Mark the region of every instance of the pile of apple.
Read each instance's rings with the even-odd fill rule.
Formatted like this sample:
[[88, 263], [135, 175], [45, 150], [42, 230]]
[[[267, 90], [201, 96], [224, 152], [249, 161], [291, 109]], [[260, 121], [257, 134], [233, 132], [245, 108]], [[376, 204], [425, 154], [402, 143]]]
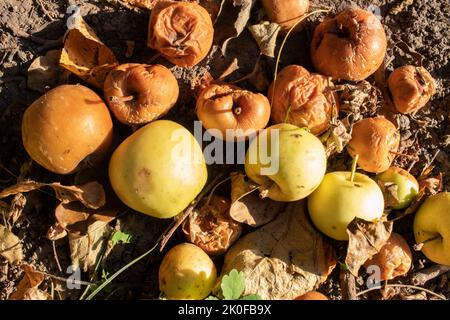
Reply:
[[[376, 180], [397, 185], [398, 203], [391, 208], [399, 210], [407, 208], [418, 192], [419, 187], [415, 178], [403, 169], [391, 166], [399, 146], [400, 136], [394, 124], [382, 117], [362, 119], [355, 124], [347, 151], [355, 159], [352, 171], [327, 172], [327, 159], [324, 146], [317, 136], [329, 129], [332, 112], [339, 109], [339, 97], [332, 91], [332, 81], [360, 81], [372, 75], [382, 63], [386, 49], [386, 37], [380, 21], [370, 12], [353, 8], [341, 12], [317, 25], [311, 44], [311, 56], [318, 75], [296, 65], [285, 66], [270, 87], [267, 96], [224, 83], [213, 83], [198, 95], [196, 111], [205, 128], [223, 133], [229, 130], [237, 134], [225, 136], [233, 142], [258, 134], [250, 143], [246, 156], [245, 171], [248, 177], [259, 186], [260, 195], [276, 201], [289, 202], [307, 198], [308, 208], [312, 222], [322, 233], [336, 240], [348, 240], [347, 226], [356, 217], [370, 221], [381, 219], [385, 208], [383, 194]], [[171, 218], [182, 212], [199, 194], [208, 180], [208, 171], [202, 150], [192, 134], [184, 127], [172, 121], [160, 120], [177, 102], [179, 90], [177, 81], [169, 69], [160, 65], [131, 63], [118, 66], [108, 75], [104, 85], [104, 100], [95, 92], [83, 85], [63, 85], [50, 90], [32, 104], [23, 115], [22, 133], [24, 148], [38, 164], [57, 174], [72, 174], [88, 166], [94, 166], [109, 154], [113, 136], [113, 120], [110, 113], [124, 125], [144, 125], [128, 137], [114, 150], [109, 162], [110, 183], [117, 196], [128, 206], [136, 211], [158, 218]], [[198, 4], [186, 2], [159, 1], [151, 13], [148, 45], [157, 50], [172, 63], [186, 68], [195, 65], [207, 55], [212, 45], [214, 29], [209, 13]], [[172, 248], [165, 257], [160, 268], [160, 289], [171, 299], [204, 299], [210, 292], [216, 279], [216, 267], [207, 254], [197, 246], [185, 243]], [[429, 198], [417, 212], [414, 224], [415, 241], [424, 244], [422, 252], [433, 262], [450, 265], [450, 193], [444, 192]], [[395, 106], [399, 112], [408, 113], [423, 107], [434, 92], [434, 81], [425, 69], [407, 66], [395, 70], [388, 79]], [[293, 25], [286, 21], [307, 13], [309, 1], [262, 1], [270, 18], [282, 25], [285, 31]], [[271, 162], [262, 158], [260, 151], [264, 147]], [[369, 174], [356, 172], [356, 166]], [[276, 170], [269, 170], [276, 163]]]

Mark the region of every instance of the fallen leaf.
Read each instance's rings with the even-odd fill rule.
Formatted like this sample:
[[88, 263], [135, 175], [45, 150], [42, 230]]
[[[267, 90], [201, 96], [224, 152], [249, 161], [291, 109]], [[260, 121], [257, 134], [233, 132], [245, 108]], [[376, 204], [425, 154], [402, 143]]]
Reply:
[[73, 73], [90, 84], [102, 89], [104, 81], [107, 75], [114, 67], [119, 64], [113, 53], [97, 36], [92, 28], [88, 26], [81, 16], [77, 14], [72, 28], [67, 31], [63, 38], [64, 47], [62, 50], [59, 62], [60, 66]]
[[60, 84], [65, 83], [68, 77], [69, 73], [67, 70], [62, 69], [59, 65], [59, 61], [61, 54], [61, 49], [48, 51], [44, 56], [39, 56], [33, 61], [28, 69], [27, 74], [27, 87], [30, 89], [35, 90], [40, 92], [44, 92]]
[[333, 248], [317, 230], [310, 223], [306, 213], [304, 200], [289, 204], [284, 212], [279, 215], [277, 219], [255, 231], [246, 235], [238, 240], [236, 244], [232, 246], [226, 255], [221, 275], [216, 286], [215, 291], [220, 289], [221, 278], [233, 269], [244, 272], [245, 276], [245, 288], [244, 295], [257, 294], [263, 299], [286, 299], [291, 300], [300, 295], [316, 289], [328, 276], [336, 265], [335, 252]]
[[15, 185], [5, 189], [0, 192], [0, 199], [8, 196], [32, 191], [44, 187], [50, 187], [54, 189], [56, 197], [63, 203], [67, 203], [75, 201], [79, 201], [89, 208], [97, 209], [105, 205], [105, 194], [103, 186], [99, 183], [95, 181], [94, 182], [90, 182], [80, 186], [64, 186], [59, 183], [42, 183], [29, 180], [20, 182]]
[[22, 264], [21, 269], [25, 272], [24, 276], [19, 283], [16, 289], [9, 297], [10, 300], [51, 300], [51, 296], [49, 294], [38, 289], [38, 287], [44, 280], [44, 274], [38, 271], [35, 271], [33, 267], [27, 264]]
[[380, 180], [377, 180], [377, 184], [378, 184], [383, 194], [385, 201], [385, 208], [389, 208], [393, 206], [397, 205], [401, 202], [400, 201], [398, 197], [398, 185], [394, 183], [390, 182], [384, 182]]
[[276, 57], [275, 56], [276, 42], [278, 34], [280, 30], [280, 26], [276, 23], [265, 21], [258, 24], [254, 25], [248, 27], [251, 33], [258, 44], [259, 47], [262, 54], [272, 58]]
[[138, 8], [151, 10], [155, 6], [157, 2], [162, 1], [160, 0], [120, 0], [121, 3], [128, 7], [136, 7]]
[[[256, 1], [254, 0], [225, 0], [222, 7], [221, 14], [218, 15], [215, 31], [215, 40], [220, 46], [223, 54], [226, 56], [226, 52], [229, 41], [239, 36], [245, 28], [249, 20], [252, 7]], [[231, 24], [229, 21], [235, 21]]]
[[11, 265], [15, 265], [20, 262], [23, 258], [23, 254], [22, 245], [19, 238], [11, 231], [4, 226], [0, 224], [0, 256], [4, 257]]
[[329, 130], [324, 134], [321, 137], [322, 142], [324, 142], [326, 149], [326, 154], [328, 158], [337, 153], [341, 153], [345, 148], [345, 147], [350, 141], [352, 137], [348, 131], [346, 127], [341, 121], [337, 119], [334, 123], [332, 123]]
[[11, 205], [8, 205], [6, 202], [0, 201], [0, 214], [3, 215], [4, 219], [7, 223], [9, 227], [11, 227], [15, 224], [22, 214], [22, 212], [26, 204], [26, 200], [25, 196], [21, 193], [17, 193], [11, 202]]
[[61, 239], [67, 236], [67, 232], [65, 228], [58, 223], [53, 224], [55, 225], [50, 226], [49, 230], [47, 232], [46, 236], [49, 240], [54, 241]]
[[345, 263], [352, 274], [356, 277], [358, 276], [358, 271], [363, 264], [374, 255], [378, 253], [381, 248], [385, 245], [392, 232], [393, 226], [393, 222], [387, 221], [369, 222], [359, 218], [355, 218], [349, 225], [347, 228], [347, 233], [349, 237], [349, 241]]
[[247, 224], [254, 227], [258, 227], [271, 221], [279, 214], [285, 210], [287, 205], [283, 202], [278, 202], [267, 198], [263, 199], [260, 198], [256, 190], [257, 186], [252, 186], [246, 179], [246, 175], [239, 173], [231, 173], [231, 199], [232, 203], [230, 209], [230, 216], [236, 221]]

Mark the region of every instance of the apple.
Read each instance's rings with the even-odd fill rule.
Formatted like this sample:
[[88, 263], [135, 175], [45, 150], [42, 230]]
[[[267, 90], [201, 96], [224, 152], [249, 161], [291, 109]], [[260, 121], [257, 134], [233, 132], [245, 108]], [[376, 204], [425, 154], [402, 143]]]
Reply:
[[450, 192], [442, 192], [428, 198], [420, 207], [416, 214], [414, 221], [414, 232], [416, 243], [423, 243], [423, 246], [421, 250], [427, 258], [436, 263], [444, 265], [450, 266]]
[[276, 201], [296, 201], [305, 198], [315, 190], [322, 180], [326, 170], [327, 161], [324, 147], [319, 139], [305, 129], [290, 124], [282, 123], [270, 127], [263, 131], [252, 141], [246, 154], [245, 167], [246, 173], [250, 179], [260, 185], [261, 196], [269, 198]]
[[348, 236], [346, 232], [347, 227], [352, 220], [356, 217], [369, 221], [374, 221], [382, 216], [384, 208], [384, 200], [382, 192], [380, 188], [374, 180], [363, 174], [355, 173], [351, 180], [352, 172], [332, 172], [325, 175], [324, 179], [319, 186], [308, 198], [308, 209], [313, 223], [321, 232], [328, 236], [337, 240], [348, 240]]
[[312, 291], [304, 294], [295, 298], [294, 300], [330, 300], [328, 297], [321, 293], [317, 291]]
[[397, 194], [398, 204], [392, 204], [389, 206], [393, 209], [402, 209], [408, 207], [413, 200], [419, 192], [419, 185], [416, 179], [407, 171], [401, 168], [392, 166], [387, 170], [377, 175], [376, 178], [378, 180], [387, 183], [394, 183], [397, 187]]
[[170, 218], [180, 213], [193, 201], [203, 188], [207, 180], [207, 170], [204, 157], [200, 147], [192, 134], [182, 126], [174, 122], [166, 120], [157, 120], [141, 128], [124, 140], [114, 152], [110, 160], [109, 171], [110, 182], [116, 194], [126, 205], [135, 210], [159, 218]]
[[159, 285], [160, 289], [168, 299], [175, 300], [200, 300], [206, 298], [211, 291], [215, 283], [217, 276], [216, 268], [213, 262], [210, 258], [201, 248], [189, 243], [182, 243], [170, 249], [163, 259], [159, 269]]

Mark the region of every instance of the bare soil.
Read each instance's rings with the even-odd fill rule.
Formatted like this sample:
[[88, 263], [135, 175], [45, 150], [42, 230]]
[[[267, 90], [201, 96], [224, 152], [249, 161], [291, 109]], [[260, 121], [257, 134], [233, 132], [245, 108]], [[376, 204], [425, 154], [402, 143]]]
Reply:
[[[86, 172], [73, 176], [63, 177], [52, 174], [31, 162], [22, 146], [20, 126], [23, 112], [41, 93], [27, 89], [27, 70], [33, 59], [60, 45], [59, 41], [65, 32], [65, 12], [68, 5], [75, 3], [80, 6], [82, 15], [97, 34], [114, 52], [121, 62], [161, 63], [169, 66], [179, 80], [181, 92], [178, 104], [167, 116], [191, 128], [196, 115], [194, 111], [195, 101], [190, 82], [208, 69], [214, 77], [219, 75], [234, 58], [238, 59], [240, 68], [230, 79], [237, 79], [251, 72], [259, 54], [258, 47], [247, 30], [231, 43], [225, 58], [216, 46], [207, 58], [196, 67], [185, 69], [174, 67], [161, 58], [154, 59], [156, 52], [146, 47], [146, 41], [149, 12], [127, 9], [116, 1], [4, 0], [0, 2], [0, 189], [15, 184], [18, 179], [28, 178], [42, 182], [58, 181], [69, 184], [94, 176], [106, 177], [106, 169], [95, 172]], [[402, 136], [401, 153], [417, 156], [419, 160], [412, 165], [410, 158], [401, 157], [396, 160], [399, 165], [406, 167], [412, 166], [411, 173], [417, 175], [434, 159], [434, 174], [442, 173], [444, 178], [444, 190], [450, 190], [450, 108], [450, 45], [449, 40], [450, 2], [438, 0], [371, 0], [346, 1], [314, 0], [315, 6], [328, 7], [335, 12], [348, 6], [378, 6], [391, 44], [395, 35], [424, 57], [423, 63], [438, 83], [437, 93], [429, 104], [414, 116], [399, 116], [397, 120]], [[45, 238], [45, 234], [54, 221], [53, 211], [57, 202], [46, 190], [28, 193], [24, 217], [13, 229], [23, 243], [26, 262], [49, 274], [64, 278], [66, 269], [70, 264], [69, 250], [66, 239], [56, 241], [54, 250], [52, 242]], [[155, 240], [168, 223], [139, 214], [128, 212], [119, 217], [123, 229], [133, 234], [133, 242], [127, 245], [117, 246], [108, 258], [105, 270], [111, 273], [152, 246]], [[158, 297], [157, 270], [162, 254], [155, 254], [123, 273], [102, 296], [127, 299], [152, 299]], [[308, 70], [313, 70], [308, 52], [313, 29], [323, 16], [316, 16], [306, 22], [303, 31], [290, 37], [281, 59], [281, 67], [293, 63], [305, 66]], [[20, 280], [23, 272], [17, 267], [11, 267], [4, 261], [0, 259], [0, 299], [6, 299]], [[340, 298], [339, 271], [337, 267], [328, 281], [321, 286], [320, 291], [336, 299]], [[444, 275], [426, 283], [426, 288], [450, 298], [450, 283]], [[418, 270], [433, 265], [419, 252], [415, 252], [413, 267], [407, 276], [394, 280], [400, 283], [410, 283], [410, 276]], [[393, 59], [389, 69], [408, 63], [415, 63], [413, 59], [391, 45], [386, 58]], [[414, 243], [411, 227], [411, 217], [407, 217], [396, 225], [396, 231], [402, 234], [410, 244]], [[81, 290], [61, 290], [61, 299], [78, 299]], [[264, 58], [264, 63], [269, 79], [273, 77], [274, 59]], [[127, 40], [136, 41], [133, 56], [126, 58]], [[350, 160], [346, 155], [341, 155], [337, 167], [349, 168]], [[64, 283], [49, 277], [45, 285], [64, 288]], [[132, 130], [116, 124], [120, 136], [126, 136]], [[370, 299], [381, 299], [380, 291], [374, 291], [363, 297]], [[357, 279], [357, 289], [364, 290], [364, 276]], [[169, 245], [184, 240], [180, 234], [176, 234]], [[398, 290], [406, 296], [418, 292], [407, 289]], [[259, 1], [253, 10], [255, 18], [260, 8]], [[251, 83], [243, 82], [242, 86], [255, 90]], [[339, 252], [344, 254], [342, 244], [336, 244]], [[70, 82], [81, 82], [77, 77], [71, 77]], [[58, 268], [57, 258], [62, 269]]]

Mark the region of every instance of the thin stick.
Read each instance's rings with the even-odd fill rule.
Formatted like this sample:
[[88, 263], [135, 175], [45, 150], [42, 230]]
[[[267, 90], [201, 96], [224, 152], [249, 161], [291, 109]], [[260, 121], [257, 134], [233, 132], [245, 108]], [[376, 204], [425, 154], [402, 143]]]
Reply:
[[54, 21], [55, 20], [53, 16], [51, 16], [47, 9], [46, 9], [41, 1], [42, 0], [37, 0], [38, 4], [39, 4], [41, 9], [45, 15], [46, 16], [52, 21]]
[[412, 285], [396, 284], [387, 284], [384, 286], [379, 286], [367, 289], [356, 294], [356, 296], [360, 296], [369, 292], [372, 291], [381, 289], [386, 286], [389, 287], [395, 287], [408, 288], [423, 291], [432, 295], [438, 298], [443, 300], [447, 300], [445, 297], [438, 294], [432, 291], [422, 287]]
[[413, 247], [415, 251], [421, 251], [424, 245], [429, 242], [440, 239], [442, 239], [442, 237], [441, 235], [437, 235], [422, 242], [414, 245]]
[[56, 247], [55, 241], [53, 239], [52, 244], [54, 257], [59, 271], [62, 272], [62, 270], [59, 260], [57, 252]]
[[354, 159], [353, 159], [351, 172], [350, 181], [351, 182], [353, 182], [355, 176], [357, 164], [358, 158], [359, 160], [359, 156], [357, 153]]
[[212, 189], [208, 196], [206, 203], [206, 205], [210, 205], [209, 204], [211, 200], [212, 196], [217, 188], [224, 183], [230, 180], [231, 180], [232, 177], [230, 176], [216, 184]]

